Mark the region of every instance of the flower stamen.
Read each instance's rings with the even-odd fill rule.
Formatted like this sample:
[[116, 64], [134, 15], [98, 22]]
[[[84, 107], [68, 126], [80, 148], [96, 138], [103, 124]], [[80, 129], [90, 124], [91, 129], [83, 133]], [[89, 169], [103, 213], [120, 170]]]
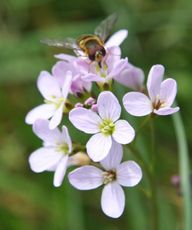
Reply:
[[103, 120], [102, 124], [100, 125], [100, 129], [101, 133], [104, 133], [102, 134], [109, 136], [107, 135], [112, 135], [115, 129], [115, 124], [110, 120]]
[[103, 172], [104, 180], [103, 179], [103, 184], [107, 184], [110, 183], [116, 179], [116, 172], [111, 170], [112, 171], [107, 171]]

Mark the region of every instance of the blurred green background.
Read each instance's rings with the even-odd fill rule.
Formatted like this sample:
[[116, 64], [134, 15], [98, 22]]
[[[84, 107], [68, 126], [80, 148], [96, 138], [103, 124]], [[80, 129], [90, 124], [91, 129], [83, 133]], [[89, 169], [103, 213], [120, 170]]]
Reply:
[[[49, 70], [56, 61], [52, 55], [63, 52], [55, 48], [46, 47], [38, 42], [43, 38], [62, 38], [67, 36], [76, 37], [84, 33], [92, 33], [97, 24], [108, 15], [114, 12], [118, 12], [119, 18], [113, 31], [123, 28], [129, 29], [129, 36], [122, 46], [123, 56], [128, 56], [130, 62], [144, 70], [146, 75], [153, 64], [162, 63], [166, 68], [166, 76], [174, 77], [178, 83], [178, 92], [177, 99], [185, 127], [190, 153], [192, 149], [192, 137], [191, 133], [192, 121], [192, 111], [191, 107], [192, 91], [192, 1], [188, 0], [144, 0], [55, 0], [0, 0], [0, 103], [1, 107], [0, 120], [0, 230], [34, 230], [38, 229], [87, 230], [92, 229], [115, 230], [119, 229], [140, 230], [150, 229], [151, 216], [150, 203], [139, 186], [136, 188], [126, 189], [126, 210], [120, 219], [114, 220], [107, 217], [100, 211], [100, 196], [101, 190], [80, 192], [70, 187], [66, 178], [61, 188], [54, 188], [52, 184], [53, 174], [49, 173], [36, 174], [31, 171], [28, 164], [28, 157], [31, 152], [41, 146], [41, 142], [32, 132], [31, 127], [24, 123], [25, 114], [34, 107], [43, 101], [36, 87], [36, 79], [41, 70]], [[179, 190], [170, 184], [171, 175], [179, 174], [177, 144], [171, 117], [164, 117], [157, 120], [155, 125], [157, 141], [157, 162], [156, 166], [157, 176], [159, 217], [160, 219], [159, 226], [161, 230], [183, 229], [183, 200]], [[145, 178], [141, 185], [145, 183]]]

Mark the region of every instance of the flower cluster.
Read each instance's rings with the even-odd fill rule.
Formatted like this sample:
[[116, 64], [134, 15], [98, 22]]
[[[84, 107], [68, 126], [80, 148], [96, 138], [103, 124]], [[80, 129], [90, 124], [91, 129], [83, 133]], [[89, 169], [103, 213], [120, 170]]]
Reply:
[[[88, 190], [103, 186], [101, 198], [101, 206], [104, 213], [113, 218], [118, 218], [123, 212], [125, 205], [125, 195], [121, 186], [126, 187], [136, 186], [140, 181], [142, 177], [142, 172], [140, 166], [135, 162], [131, 160], [121, 162], [123, 158], [123, 145], [128, 145], [134, 140], [135, 134], [135, 130], [127, 120], [121, 118], [121, 105], [119, 99], [114, 95], [113, 90], [115, 81], [129, 88], [129, 93], [124, 95], [122, 102], [125, 109], [130, 115], [137, 116], [143, 116], [152, 114], [161, 115], [167, 115], [172, 114], [178, 111], [179, 107], [173, 108], [171, 107], [175, 98], [177, 90], [177, 86], [176, 81], [170, 78], [163, 81], [164, 69], [163, 65], [153, 65], [149, 73], [147, 83], [147, 92], [144, 86], [144, 73], [140, 68], [136, 67], [129, 62], [127, 58], [121, 58], [121, 50], [119, 46], [127, 36], [127, 30], [120, 30], [109, 39], [104, 46], [106, 54], [100, 62], [90, 60], [85, 55], [81, 56], [73, 56], [65, 54], [55, 55], [59, 59], [53, 67], [51, 74], [46, 71], [42, 71], [39, 76], [37, 82], [37, 86], [44, 99], [43, 103], [30, 111], [26, 117], [26, 123], [32, 125], [33, 131], [43, 142], [43, 146], [32, 153], [29, 158], [30, 167], [34, 172], [53, 171], [54, 175], [53, 185], [57, 187], [61, 185], [67, 170], [70, 166], [77, 167], [69, 171], [68, 178], [71, 185], [80, 190]], [[87, 134], [91, 135], [85, 146], [80, 143], [73, 142], [68, 131], [67, 124], [62, 125], [62, 120], [63, 116], [71, 122], [75, 128]]]

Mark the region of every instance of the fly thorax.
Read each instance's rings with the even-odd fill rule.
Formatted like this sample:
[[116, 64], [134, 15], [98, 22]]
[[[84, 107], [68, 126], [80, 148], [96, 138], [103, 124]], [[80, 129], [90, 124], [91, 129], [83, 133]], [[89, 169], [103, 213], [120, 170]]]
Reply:
[[109, 120], [103, 120], [102, 124], [101, 122], [99, 129], [100, 127], [100, 132], [106, 136], [111, 136], [115, 130], [115, 123], [114, 125], [113, 121]]
[[116, 172], [112, 170], [108, 171], [103, 172], [103, 178], [104, 176], [103, 183], [103, 184], [107, 184], [112, 182], [112, 181], [116, 180]]

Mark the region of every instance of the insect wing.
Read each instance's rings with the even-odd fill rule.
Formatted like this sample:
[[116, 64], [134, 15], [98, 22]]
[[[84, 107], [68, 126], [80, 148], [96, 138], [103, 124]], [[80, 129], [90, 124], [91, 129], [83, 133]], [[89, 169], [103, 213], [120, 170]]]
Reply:
[[52, 39], [45, 39], [41, 40], [41, 42], [49, 46], [60, 47], [70, 49], [79, 49], [79, 48], [76, 42], [76, 39], [70, 38], [66, 38], [62, 40]]
[[117, 15], [118, 14], [114, 13], [110, 15], [105, 19], [96, 27], [95, 32], [94, 30], [95, 35], [99, 36], [104, 42], [108, 37], [111, 31], [111, 30], [117, 19]]

